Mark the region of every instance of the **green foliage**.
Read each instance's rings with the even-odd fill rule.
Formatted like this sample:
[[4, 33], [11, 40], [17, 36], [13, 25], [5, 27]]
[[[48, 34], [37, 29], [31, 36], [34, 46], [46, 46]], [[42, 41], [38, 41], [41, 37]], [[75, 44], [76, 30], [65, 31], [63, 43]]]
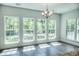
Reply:
[[33, 24], [32, 20], [28, 19], [25, 19], [24, 24], [25, 29], [31, 29], [33, 25]]
[[45, 31], [45, 20], [44, 20], [40, 19], [42, 20], [37, 21], [37, 32], [40, 33], [44, 33]]
[[70, 19], [72, 20], [68, 20], [66, 26], [67, 30], [74, 31], [75, 26], [76, 22], [77, 21]]
[[18, 40], [15, 39], [15, 35], [17, 35], [18, 31], [19, 27], [18, 29], [19, 25], [19, 19], [17, 17], [5, 16], [4, 20], [5, 20], [6, 33], [6, 41], [9, 42], [14, 42]]
[[54, 29], [55, 29], [55, 21], [53, 20], [48, 20], [48, 27]]

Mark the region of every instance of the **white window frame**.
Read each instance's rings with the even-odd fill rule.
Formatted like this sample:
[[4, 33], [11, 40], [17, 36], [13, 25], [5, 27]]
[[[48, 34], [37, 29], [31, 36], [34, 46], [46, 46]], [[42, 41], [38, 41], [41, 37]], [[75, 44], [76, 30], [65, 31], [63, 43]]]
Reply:
[[[20, 34], [19, 29], [18, 30], [18, 40], [15, 42], [6, 42], [6, 36], [7, 38], [6, 33], [6, 24], [5, 19], [6, 21], [5, 17], [14, 17], [18, 18], [18, 21], [19, 23], [19, 17], [15, 16], [4, 16], [3, 20], [4, 18], [4, 44], [15, 44], [20, 42], [19, 32]], [[18, 27], [19, 28], [20, 27], [19, 24], [18, 22]]]
[[[51, 39], [49, 37], [50, 32], [49, 34], [47, 31], [48, 36], [48, 40], [50, 40], [56, 39], [56, 34], [57, 30], [56, 26], [57, 28], [57, 23], [55, 19], [48, 19], [48, 22], [50, 20], [54, 20], [55, 22], [55, 37]], [[49, 30], [50, 29], [46, 30], [49, 31]], [[48, 24], [46, 25], [48, 26]], [[48, 28], [50, 27], [46, 27]], [[52, 33], [50, 34], [52, 35]]]
[[[27, 40], [29, 39], [24, 40], [24, 29], [25, 31], [24, 26], [24, 18], [31, 19], [33, 19], [34, 25], [35, 25], [34, 19], [35, 20], [34, 18], [24, 17], [23, 18], [23, 41], [22, 39], [23, 43], [30, 42], [34, 42], [35, 41], [35, 37], [34, 30], [35, 26], [33, 26], [33, 31], [32, 36], [33, 34], [33, 39], [31, 40]], [[30, 34], [25, 34], [28, 35], [30, 36]]]

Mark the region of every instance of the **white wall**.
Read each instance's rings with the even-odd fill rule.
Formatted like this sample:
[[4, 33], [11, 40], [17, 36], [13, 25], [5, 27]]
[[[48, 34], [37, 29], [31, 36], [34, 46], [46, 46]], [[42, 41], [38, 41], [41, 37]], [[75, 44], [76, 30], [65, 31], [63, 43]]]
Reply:
[[75, 9], [77, 10], [73, 10], [64, 14], [62, 14], [61, 19], [61, 41], [62, 41], [73, 44], [79, 46], [79, 42], [77, 42], [71, 41], [66, 39], [66, 20], [71, 19], [79, 19], [79, 9]]
[[[9, 47], [22, 46], [21, 42], [22, 44], [22, 42], [21, 40], [19, 44], [10, 45], [12, 44], [8, 45], [5, 45], [4, 42], [4, 37], [5, 39], [4, 34], [4, 21], [3, 17], [6, 16], [15, 16], [20, 17], [20, 22], [22, 23], [22, 19], [23, 16], [28, 17], [32, 17], [36, 19], [36, 20], [40, 18], [44, 18], [41, 16], [41, 12], [39, 11], [27, 9], [18, 8], [14, 7], [4, 6], [0, 6], [0, 49], [9, 48]], [[60, 22], [59, 24], [60, 20], [60, 15], [58, 14], [53, 15], [50, 19], [55, 19], [57, 22], [57, 38], [52, 41], [58, 41], [60, 37]], [[22, 34], [20, 34], [20, 37], [22, 41]], [[22, 24], [21, 24], [20, 23], [20, 28], [22, 28]], [[27, 44], [23, 44], [26, 45], [30, 43], [25, 43]], [[30, 44], [32, 44], [36, 43], [34, 42], [32, 43]], [[22, 33], [22, 31], [19, 32]]]

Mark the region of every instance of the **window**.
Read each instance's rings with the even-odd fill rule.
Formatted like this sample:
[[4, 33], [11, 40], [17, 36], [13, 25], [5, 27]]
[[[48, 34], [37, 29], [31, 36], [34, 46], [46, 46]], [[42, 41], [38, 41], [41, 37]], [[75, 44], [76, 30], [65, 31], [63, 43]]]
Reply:
[[[23, 21], [22, 19], [23, 23], [21, 23], [22, 25], [22, 27], [19, 26], [20, 22], [19, 23], [19, 18], [18, 17], [10, 16], [5, 16], [4, 18], [5, 32], [5, 44], [11, 44], [20, 43], [20, 41], [23, 41], [23, 43], [26, 42], [24, 43], [29, 42], [40, 41], [38, 42], [45, 40], [47, 40], [47, 37], [46, 37], [48, 34], [48, 40], [51, 39], [55, 39], [56, 37], [56, 20], [48, 20], [48, 22], [46, 19], [40, 19], [34, 20], [36, 19], [32, 18], [23, 17]], [[20, 36], [19, 33], [20, 31], [20, 33], [23, 32], [22, 35], [23, 35], [23, 39], [22, 40], [18, 37]], [[46, 20], [47, 22], [46, 24]]]
[[52, 19], [48, 20], [48, 39], [50, 40], [51, 39], [55, 39], [56, 37], [56, 20], [50, 20]]
[[68, 40], [75, 40], [75, 32], [76, 20], [72, 19], [68, 19], [70, 20], [67, 20], [66, 27], [66, 35]]
[[23, 18], [23, 42], [29, 42], [34, 41], [34, 19], [32, 18]]
[[46, 38], [46, 33], [45, 28], [46, 30], [45, 24], [45, 22], [46, 24], [45, 19], [38, 19], [36, 25], [37, 23], [37, 41], [41, 40], [45, 40]]
[[5, 30], [5, 44], [9, 44], [18, 43], [19, 41], [19, 18], [17, 17], [9, 16], [5, 16], [4, 18]]

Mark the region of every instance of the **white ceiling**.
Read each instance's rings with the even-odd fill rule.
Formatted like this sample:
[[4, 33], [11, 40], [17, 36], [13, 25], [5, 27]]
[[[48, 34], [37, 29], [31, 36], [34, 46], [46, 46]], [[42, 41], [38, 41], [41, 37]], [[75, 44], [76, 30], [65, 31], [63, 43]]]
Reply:
[[[48, 7], [50, 11], [52, 10], [53, 11], [54, 9], [54, 12], [59, 13], [64, 13], [72, 10], [75, 9], [79, 8], [79, 6], [78, 8], [79, 4], [77, 3], [48, 3]], [[3, 5], [13, 6], [22, 8], [26, 8], [36, 10], [45, 10], [46, 8], [46, 3], [3, 3]]]

